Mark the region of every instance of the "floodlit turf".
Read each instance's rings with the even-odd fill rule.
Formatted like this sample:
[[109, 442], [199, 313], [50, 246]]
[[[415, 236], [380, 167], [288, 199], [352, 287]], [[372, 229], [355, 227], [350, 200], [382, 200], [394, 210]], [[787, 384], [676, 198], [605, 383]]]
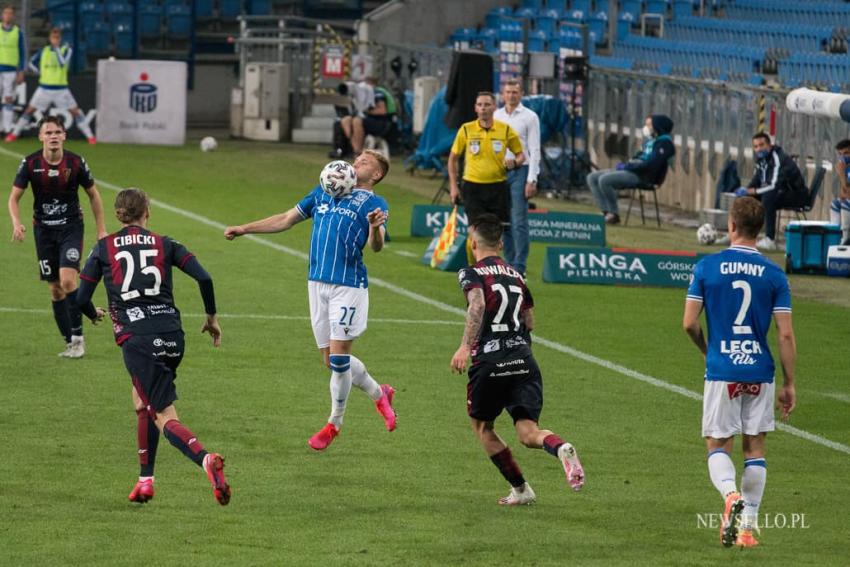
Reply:
[[[0, 565], [242, 564], [251, 565], [526, 565], [847, 564], [847, 454], [780, 431], [768, 437], [768, 485], [761, 509], [772, 524], [760, 535], [761, 547], [741, 551], [721, 548], [715, 523], [723, 503], [708, 479], [700, 430], [700, 402], [538, 344], [535, 349], [547, 389], [541, 424], [574, 442], [584, 462], [588, 481], [582, 493], [570, 492], [555, 458], [519, 446], [505, 416], [497, 424], [539, 497], [536, 506], [503, 510], [495, 502], [509, 490], [472, 436], [465, 413], [465, 378], [448, 373], [449, 361], [462, 333], [461, 315], [373, 284], [369, 330], [354, 348], [376, 378], [397, 387], [398, 430], [388, 434], [367, 396], [353, 389], [343, 432], [324, 454], [309, 450], [306, 439], [323, 425], [329, 409], [328, 376], [316, 352], [308, 320], [305, 260], [251, 240], [225, 241], [220, 229], [155, 206], [150, 228], [185, 242], [214, 277], [224, 335], [219, 351], [200, 333], [202, 305], [196, 285], [184, 275], [175, 275], [176, 299], [183, 312], [188, 347], [178, 381], [178, 413], [209, 449], [223, 453], [234, 497], [227, 509], [216, 505], [204, 474], [162, 439], [157, 463], [155, 500], [143, 507], [125, 500], [136, 479], [135, 424], [128, 377], [108, 326], [86, 329], [88, 355], [77, 361], [56, 358], [62, 346], [53, 323], [46, 286], [38, 281], [31, 230], [23, 245], [0, 245], [3, 293], [0, 308]], [[218, 152], [203, 155], [194, 143], [182, 149], [68, 144], [87, 157], [97, 178], [119, 185], [143, 187], [156, 199], [224, 224], [244, 222], [290, 208], [313, 184], [324, 161], [321, 149], [221, 141]], [[540, 336], [663, 381], [701, 392], [702, 360], [680, 328], [684, 290], [542, 284], [540, 279], [543, 247], [534, 244], [529, 270]], [[798, 407], [791, 424], [844, 445], [850, 443], [850, 392], [846, 348], [850, 309], [798, 298], [793, 309], [798, 341]], [[434, 182], [408, 176], [397, 169], [379, 190], [389, 200], [391, 243], [381, 254], [366, 253], [370, 276], [458, 309], [464, 304], [453, 275], [429, 270], [404, 253], [421, 253], [427, 242], [408, 237], [410, 207], [434, 191]], [[618, 245], [692, 248], [693, 231], [636, 227], [612, 230], [611, 241]], [[309, 225], [265, 239], [304, 253], [309, 245]], [[11, 182], [18, 160], [2, 153], [0, 168]], [[118, 228], [109, 212], [114, 193], [102, 186], [111, 231]], [[3, 147], [21, 154], [36, 149], [29, 140]], [[6, 239], [11, 231], [7, 215], [1, 215], [0, 230]], [[93, 243], [93, 223], [89, 222], [86, 247]], [[811, 279], [796, 279], [795, 290]]]

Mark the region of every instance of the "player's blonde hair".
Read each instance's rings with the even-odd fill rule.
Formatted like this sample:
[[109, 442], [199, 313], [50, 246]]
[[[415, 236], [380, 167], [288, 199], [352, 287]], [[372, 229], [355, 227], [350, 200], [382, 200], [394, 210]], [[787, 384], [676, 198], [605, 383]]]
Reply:
[[122, 224], [131, 224], [142, 219], [149, 209], [149, 199], [145, 192], [138, 188], [127, 188], [118, 193], [114, 204], [116, 217]]
[[381, 170], [381, 177], [375, 182], [378, 183], [385, 177], [389, 170], [390, 166], [388, 159], [381, 153], [377, 151], [369, 149], [367, 149], [362, 152], [374, 158], [378, 163]]
[[730, 217], [735, 224], [739, 233], [743, 236], [750, 238], [756, 238], [763, 227], [764, 221], [764, 207], [758, 200], [752, 197], [742, 197], [735, 200], [729, 212]]

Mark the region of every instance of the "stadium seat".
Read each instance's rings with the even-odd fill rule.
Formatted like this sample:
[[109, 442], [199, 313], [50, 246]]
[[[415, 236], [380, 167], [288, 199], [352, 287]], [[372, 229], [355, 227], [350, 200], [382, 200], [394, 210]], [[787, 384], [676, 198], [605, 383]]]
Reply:
[[123, 2], [116, 2], [114, 1], [107, 4], [106, 9], [110, 23], [113, 29], [115, 29], [119, 26], [133, 26], [133, 8], [131, 4]]
[[271, 2], [268, 0], [248, 0], [248, 13], [252, 15], [268, 15], [272, 13], [271, 6]]
[[130, 57], [134, 55], [133, 29], [129, 26], [120, 25], [115, 27], [113, 33], [115, 45], [115, 54], [122, 57]]
[[95, 55], [108, 53], [110, 51], [109, 28], [104, 22], [91, 20], [84, 23], [83, 34], [85, 39], [87, 52]]
[[219, 18], [226, 20], [233, 20], [242, 13], [243, 9], [241, 0], [219, 0]]
[[139, 7], [139, 33], [142, 38], [150, 38], [159, 37], [162, 32], [162, 16], [163, 14], [162, 7], [157, 4], [149, 3], [151, 4], [144, 4]]
[[692, 0], [673, 0], [673, 15], [675, 19], [692, 16], [693, 12], [693, 4]]
[[171, 39], [188, 39], [191, 32], [191, 10], [188, 6], [180, 5], [172, 5], [167, 7], [166, 16], [166, 34]]
[[80, 17], [87, 21], [96, 20], [101, 22], [104, 18], [104, 5], [99, 2], [82, 2], [79, 6]]
[[195, 15], [196, 19], [204, 19], [213, 18], [214, 12], [213, 0], [194, 0]]
[[669, 5], [668, 0], [647, 0], [645, 13], [661, 14], [665, 16], [667, 15]]
[[529, 52], [544, 52], [546, 49], [547, 34], [541, 30], [536, 30], [528, 34], [527, 48]]

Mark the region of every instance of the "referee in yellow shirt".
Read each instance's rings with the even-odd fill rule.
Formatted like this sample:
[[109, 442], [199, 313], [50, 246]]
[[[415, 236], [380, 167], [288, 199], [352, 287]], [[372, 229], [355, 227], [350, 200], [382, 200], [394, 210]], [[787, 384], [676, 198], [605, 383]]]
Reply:
[[[507, 171], [521, 166], [525, 160], [522, 144], [517, 134], [506, 124], [492, 119], [496, 108], [495, 94], [481, 91], [476, 98], [475, 109], [478, 119], [464, 124], [460, 127], [449, 154], [448, 166], [451, 201], [457, 203], [462, 200], [470, 227], [479, 216], [485, 213], [495, 214], [508, 227], [510, 220], [510, 193], [507, 181]], [[463, 185], [458, 186], [458, 159], [464, 155]], [[506, 161], [505, 157], [507, 148], [515, 155], [514, 159]]]

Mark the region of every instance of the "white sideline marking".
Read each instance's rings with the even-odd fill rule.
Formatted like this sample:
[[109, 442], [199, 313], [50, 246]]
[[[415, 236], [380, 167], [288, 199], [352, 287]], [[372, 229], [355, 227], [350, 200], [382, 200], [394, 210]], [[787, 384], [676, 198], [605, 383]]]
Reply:
[[[702, 395], [686, 388], [653, 377], [545, 338], [535, 334], [534, 341], [553, 350], [569, 355], [589, 363], [597, 365], [620, 374], [695, 400], [702, 400]], [[395, 293], [423, 304], [429, 305], [443, 311], [465, 317], [466, 311], [401, 287], [384, 280], [370, 277], [370, 283], [377, 287], [382, 287]], [[777, 421], [776, 428], [792, 435], [846, 454], [850, 455], [850, 446], [839, 443]], [[226, 225], [190, 211], [176, 207], [156, 199], [150, 199], [153, 205], [206, 225], [224, 231]], [[308, 254], [252, 234], [241, 237], [301, 259], [308, 260]], [[102, 180], [96, 180], [98, 185], [119, 192], [121, 187]], [[19, 159], [25, 157], [0, 146], [0, 153]]]
[[404, 257], [413, 258], [419, 258], [421, 255], [405, 250], [397, 250], [393, 249], [392, 252], [396, 254]]
[[823, 396], [829, 398], [846, 403], [850, 403], [850, 395], [846, 394], [838, 393], [819, 393]]
[[[261, 320], [278, 320], [309, 321], [311, 317], [305, 316], [277, 315], [269, 314], [240, 314], [218, 313], [218, 318]], [[459, 321], [429, 320], [415, 320], [395, 318], [370, 318], [368, 322], [394, 324], [429, 325], [438, 325], [461, 326], [465, 323]], [[52, 310], [42, 309], [18, 308], [13, 307], [0, 307], [0, 313], [51, 314]], [[197, 318], [203, 318], [207, 315], [199, 313], [181, 313], [182, 317]]]

